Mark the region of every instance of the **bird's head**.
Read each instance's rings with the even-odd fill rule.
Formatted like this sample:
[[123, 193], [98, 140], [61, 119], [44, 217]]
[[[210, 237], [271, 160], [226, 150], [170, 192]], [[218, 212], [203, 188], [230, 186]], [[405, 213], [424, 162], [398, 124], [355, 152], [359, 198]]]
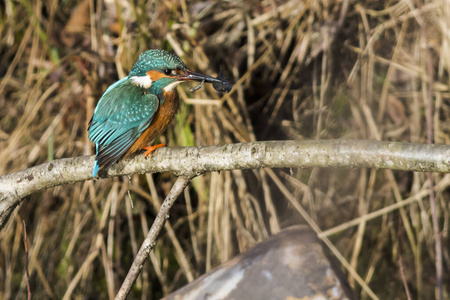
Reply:
[[193, 72], [187, 68], [181, 59], [176, 55], [164, 50], [148, 50], [141, 54], [130, 72], [129, 77], [134, 84], [143, 88], [148, 89], [153, 93], [158, 94], [171, 91], [180, 83], [184, 81], [197, 81], [216, 82], [218, 79], [209, 76]]

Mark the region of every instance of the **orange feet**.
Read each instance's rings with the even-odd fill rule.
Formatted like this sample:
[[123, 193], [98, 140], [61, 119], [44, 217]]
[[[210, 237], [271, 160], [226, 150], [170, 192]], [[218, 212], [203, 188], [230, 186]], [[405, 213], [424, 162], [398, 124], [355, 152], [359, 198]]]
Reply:
[[157, 149], [161, 147], [165, 147], [167, 145], [165, 144], [159, 144], [151, 146], [146, 146], [142, 148], [148, 150], [145, 153], [145, 158], [147, 158], [150, 153]]

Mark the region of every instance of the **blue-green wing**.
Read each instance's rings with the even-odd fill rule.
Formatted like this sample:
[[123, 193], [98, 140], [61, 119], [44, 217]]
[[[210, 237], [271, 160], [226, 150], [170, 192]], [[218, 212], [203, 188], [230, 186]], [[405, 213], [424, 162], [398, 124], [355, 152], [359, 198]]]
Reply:
[[94, 112], [94, 114], [89, 124], [89, 138], [96, 146], [96, 164], [93, 171], [93, 178], [97, 173], [101, 167], [107, 167], [111, 165], [121, 158], [146, 129], [152, 120], [158, 108], [159, 101], [156, 95], [144, 93], [143, 89], [140, 88], [131, 83], [128, 78], [124, 78], [108, 88], [100, 100]]

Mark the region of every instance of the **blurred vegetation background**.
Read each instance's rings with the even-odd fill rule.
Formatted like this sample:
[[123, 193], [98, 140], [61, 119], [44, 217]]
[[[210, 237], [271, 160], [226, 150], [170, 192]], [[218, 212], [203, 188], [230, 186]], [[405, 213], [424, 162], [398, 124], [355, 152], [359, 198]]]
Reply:
[[[425, 1], [277, 0], [255, 1], [37, 0], [5, 0], [0, 5], [0, 174], [10, 173], [54, 159], [93, 154], [93, 148], [87, 137], [87, 125], [97, 101], [108, 86], [128, 73], [140, 53], [148, 49], [162, 48], [178, 54], [190, 69], [215, 76], [221, 70], [235, 86], [233, 93], [222, 95], [206, 85], [194, 94], [188, 92], [189, 84], [178, 87], [182, 104], [175, 122], [161, 139], [171, 146], [211, 145], [261, 140], [346, 138], [418, 142], [449, 143], [450, 4], [447, 0]], [[303, 169], [281, 170], [263, 170], [208, 173], [195, 179], [172, 209], [171, 216], [129, 299], [158, 299], [287, 226], [306, 223], [289, 201], [296, 201], [380, 299], [405, 299], [409, 291], [413, 299], [432, 299], [436, 289], [435, 242], [430, 205], [430, 182], [425, 174], [384, 170]], [[173, 174], [149, 174], [84, 182], [43, 191], [26, 199], [0, 234], [0, 299], [24, 299], [27, 294], [22, 219], [26, 224], [31, 288], [34, 299], [105, 299], [114, 297], [162, 201], [175, 179]], [[443, 252], [444, 296], [450, 298], [449, 188], [450, 174], [432, 174]], [[357, 295], [366, 300], [368, 295], [342, 267]]]

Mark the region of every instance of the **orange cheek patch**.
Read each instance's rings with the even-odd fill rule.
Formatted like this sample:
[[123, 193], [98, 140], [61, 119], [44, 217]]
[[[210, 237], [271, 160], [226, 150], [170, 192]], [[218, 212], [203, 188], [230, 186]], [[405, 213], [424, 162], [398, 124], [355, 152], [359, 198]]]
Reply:
[[162, 78], [169, 77], [162, 73], [158, 71], [154, 70], [151, 70], [147, 72], [147, 74], [153, 82], [158, 80]]

